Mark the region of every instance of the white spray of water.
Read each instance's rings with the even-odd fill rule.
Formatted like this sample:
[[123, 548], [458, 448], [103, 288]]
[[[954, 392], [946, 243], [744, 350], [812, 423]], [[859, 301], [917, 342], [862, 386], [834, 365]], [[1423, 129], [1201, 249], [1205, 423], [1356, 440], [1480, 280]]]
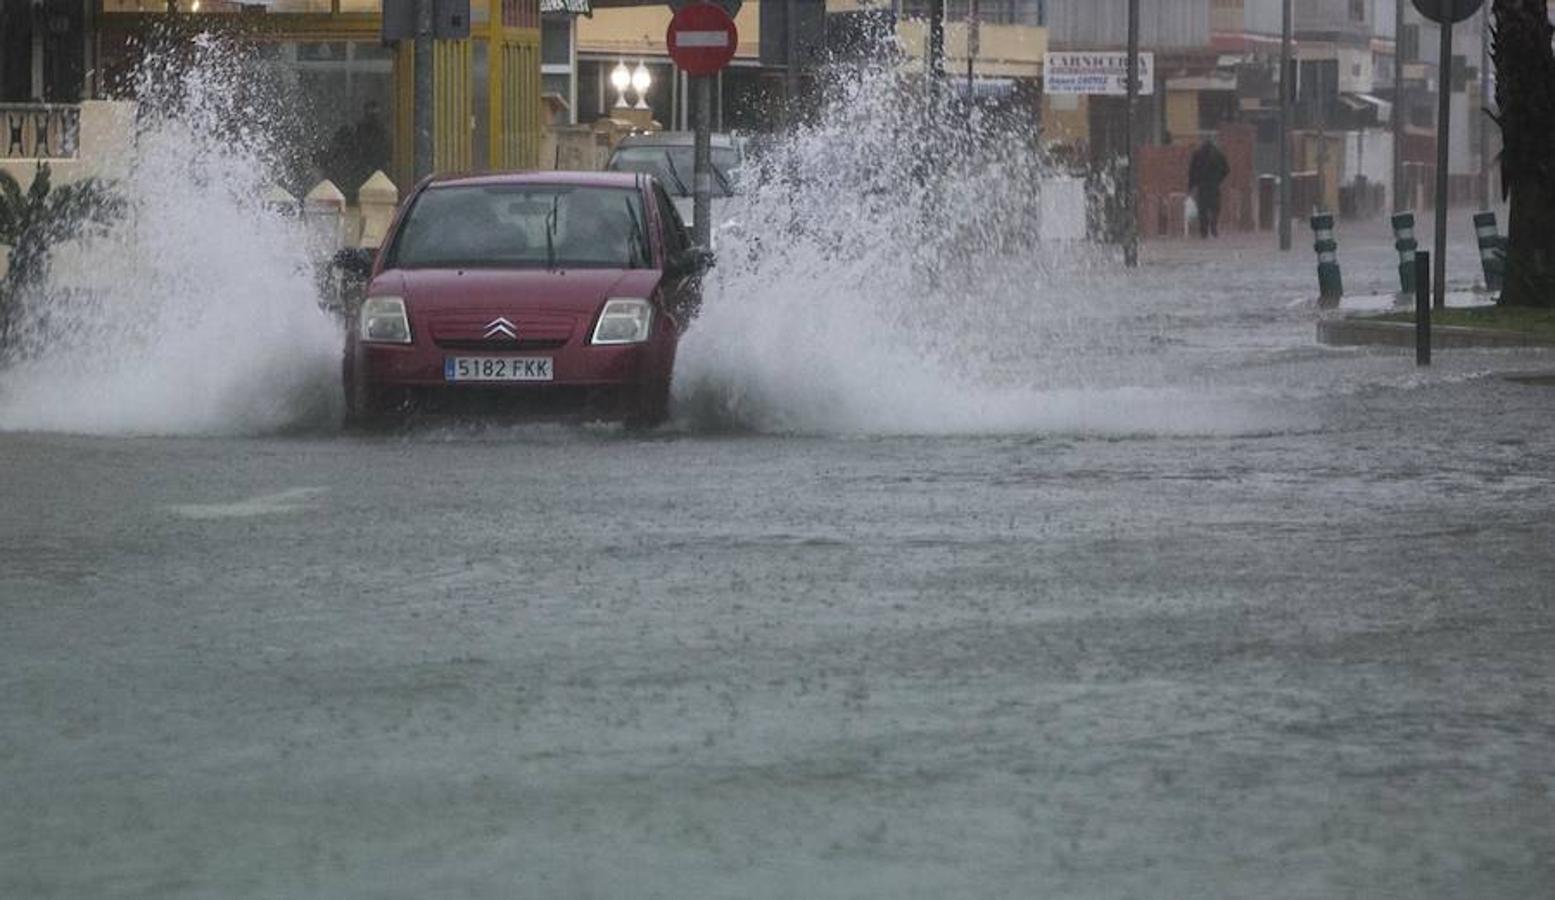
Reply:
[[0, 429], [119, 433], [227, 433], [267, 431], [330, 418], [339, 405], [339, 328], [319, 307], [307, 234], [299, 223], [263, 206], [262, 197], [276, 177], [275, 119], [287, 105], [257, 89], [249, 59], [220, 40], [200, 39], [177, 55], [149, 55], [139, 77], [136, 141], [126, 152], [113, 186], [126, 204], [125, 213], [104, 230], [56, 248], [45, 284], [26, 298], [16, 329], [16, 359], [0, 376]]
[[703, 312], [683, 341], [675, 380], [679, 414], [694, 427], [832, 433], [1206, 432], [1245, 428], [1248, 417], [1194, 388], [1167, 389], [1150, 361], [1157, 330], [1132, 319], [1140, 308], [1114, 273], [1119, 264], [1111, 249], [1082, 241], [1044, 241], [1040, 211], [1055, 168], [1039, 149], [1030, 119], [986, 115], [924, 100], [922, 81], [904, 65], [890, 62], [836, 67], [818, 123], [797, 128], [770, 147], [746, 178], [750, 191], [730, 205], [718, 236], [719, 264], [708, 280]]

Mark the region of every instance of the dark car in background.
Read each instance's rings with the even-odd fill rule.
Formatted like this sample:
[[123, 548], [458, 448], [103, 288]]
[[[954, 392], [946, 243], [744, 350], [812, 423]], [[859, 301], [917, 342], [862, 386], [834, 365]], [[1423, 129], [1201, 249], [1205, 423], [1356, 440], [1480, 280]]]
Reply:
[[[694, 134], [690, 132], [657, 132], [627, 136], [618, 143], [606, 165], [607, 171], [638, 172], [650, 175], [662, 183], [673, 199], [685, 222], [692, 223], [692, 194], [694, 187]], [[712, 173], [711, 194], [714, 199], [736, 195], [741, 169], [745, 161], [743, 143], [730, 135], [714, 133], [711, 137], [711, 155]]]
[[685, 226], [661, 183], [641, 173], [537, 172], [520, 174], [438, 177], [425, 182], [405, 201], [373, 265], [365, 297], [350, 320], [344, 370], [349, 419], [366, 425], [410, 411], [463, 412], [494, 410], [579, 415], [651, 425], [665, 418], [678, 337], [699, 303], [699, 276], [708, 263], [707, 253], [691, 246]]

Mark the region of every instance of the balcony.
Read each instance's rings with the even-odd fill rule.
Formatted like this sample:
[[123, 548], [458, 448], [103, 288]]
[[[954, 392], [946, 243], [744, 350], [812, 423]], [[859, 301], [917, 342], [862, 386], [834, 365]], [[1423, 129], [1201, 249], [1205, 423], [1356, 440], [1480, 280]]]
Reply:
[[0, 160], [72, 160], [77, 158], [80, 144], [81, 109], [73, 104], [0, 104]]

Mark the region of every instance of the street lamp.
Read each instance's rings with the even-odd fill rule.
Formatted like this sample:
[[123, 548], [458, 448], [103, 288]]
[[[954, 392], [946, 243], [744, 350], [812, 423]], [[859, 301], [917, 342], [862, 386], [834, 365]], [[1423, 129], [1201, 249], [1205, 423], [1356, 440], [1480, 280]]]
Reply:
[[645, 101], [645, 95], [652, 82], [651, 74], [640, 59], [631, 77], [631, 85], [638, 95], [636, 109], [649, 109]]
[[632, 82], [632, 74], [621, 60], [612, 71], [610, 79], [611, 83], [618, 93], [616, 108], [625, 108], [629, 106], [625, 96], [625, 92]]

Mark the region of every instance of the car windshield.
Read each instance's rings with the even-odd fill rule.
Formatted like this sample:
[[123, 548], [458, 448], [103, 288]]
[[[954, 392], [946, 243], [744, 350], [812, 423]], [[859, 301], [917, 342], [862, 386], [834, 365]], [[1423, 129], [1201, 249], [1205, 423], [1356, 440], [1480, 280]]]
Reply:
[[390, 268], [641, 268], [650, 265], [641, 194], [633, 188], [526, 185], [460, 185], [429, 188], [420, 195], [407, 215], [388, 261]]
[[[652, 175], [665, 185], [667, 191], [676, 196], [691, 196], [694, 170], [694, 149], [690, 146], [662, 146], [635, 146], [618, 148], [608, 166], [609, 170], [639, 172]], [[711, 150], [711, 160], [714, 172], [712, 192], [715, 196], [730, 196], [733, 192], [733, 172], [738, 166], [738, 155], [732, 148], [714, 146]]]

